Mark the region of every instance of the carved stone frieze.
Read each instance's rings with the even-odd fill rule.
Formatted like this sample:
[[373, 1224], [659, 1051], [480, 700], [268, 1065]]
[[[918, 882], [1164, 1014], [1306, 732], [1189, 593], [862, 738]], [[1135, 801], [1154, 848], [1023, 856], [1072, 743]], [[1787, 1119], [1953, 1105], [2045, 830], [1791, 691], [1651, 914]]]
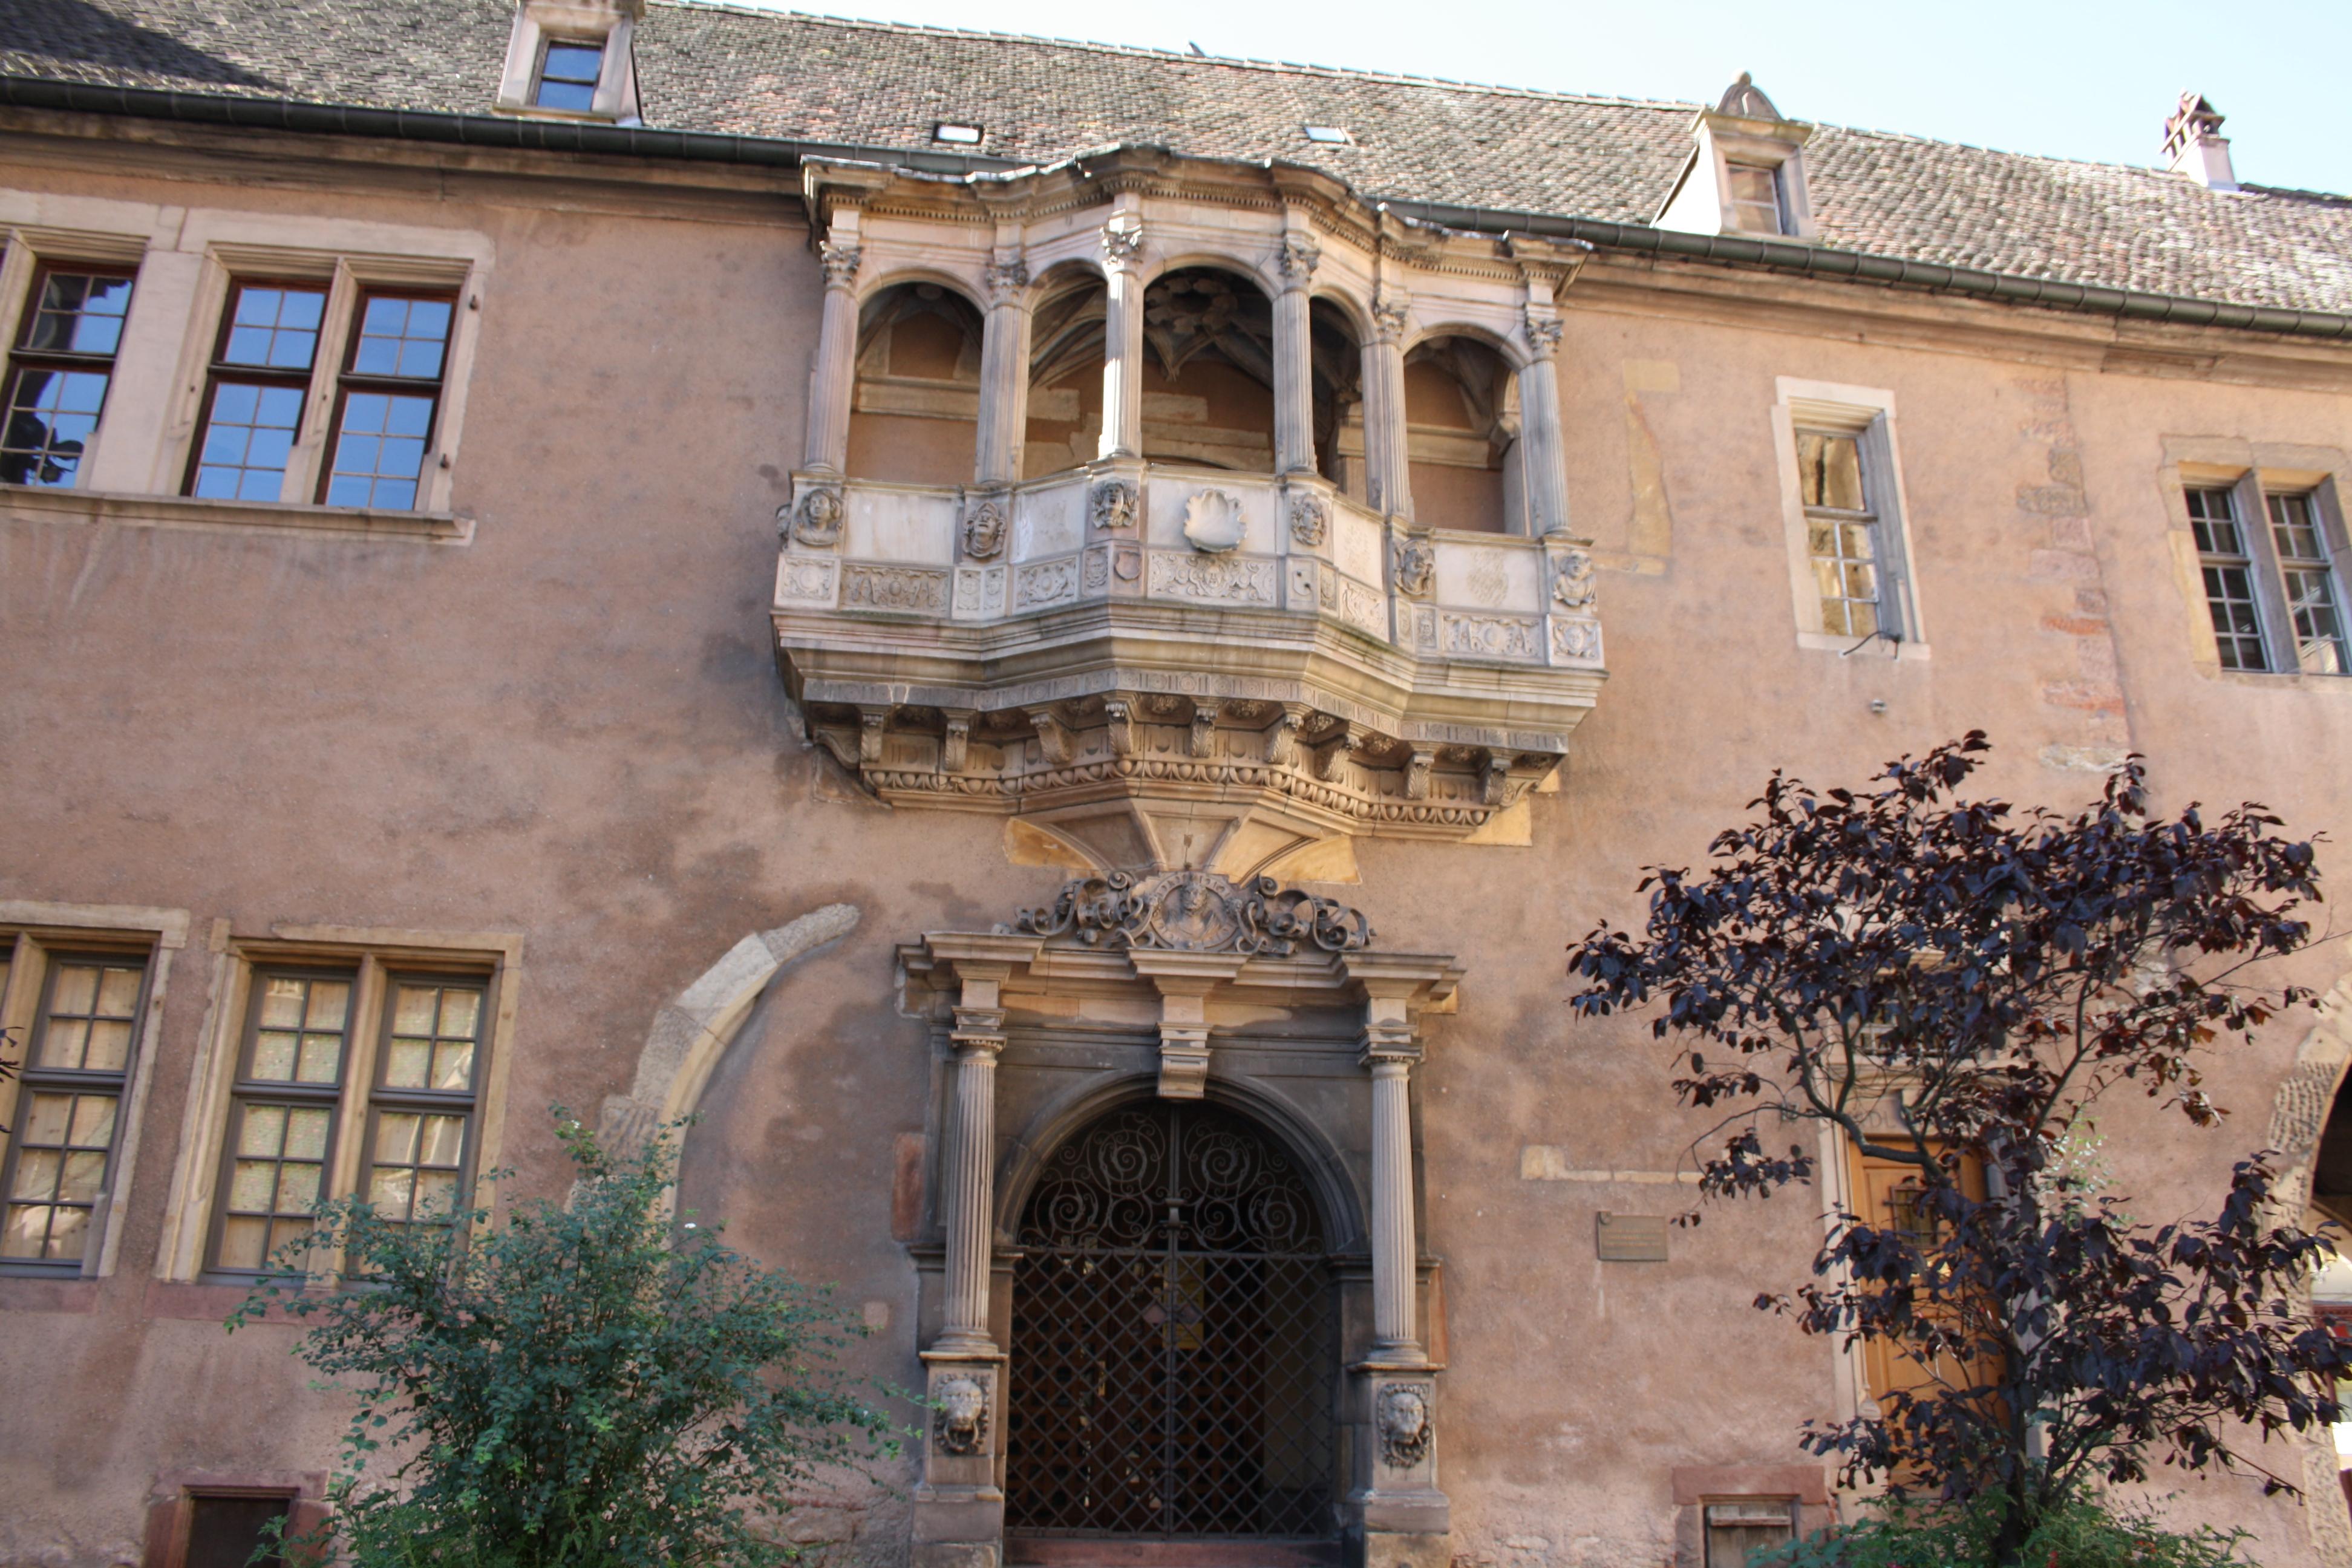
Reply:
[[1273, 605], [1277, 600], [1275, 560], [1179, 554], [1155, 552], [1150, 554], [1147, 590], [1150, 595], [1215, 603]]
[[989, 1390], [979, 1376], [958, 1373], [941, 1378], [933, 1390], [933, 1437], [940, 1451], [950, 1455], [967, 1458], [982, 1452], [987, 1440], [990, 1412]]
[[1108, 480], [1093, 487], [1090, 498], [1091, 515], [1096, 527], [1108, 531], [1118, 531], [1134, 527], [1138, 514], [1138, 492], [1135, 484], [1125, 480]]
[[1328, 509], [1322, 498], [1310, 490], [1295, 492], [1290, 498], [1289, 522], [1294, 542], [1303, 546], [1317, 547], [1323, 543], [1328, 529]]
[[781, 599], [816, 605], [831, 605], [840, 563], [832, 557], [794, 553], [786, 553], [780, 563], [777, 592]]
[[853, 608], [937, 614], [946, 611], [949, 596], [949, 573], [906, 567], [849, 563], [842, 568], [840, 604], [845, 608]]
[[1336, 953], [1369, 948], [1373, 929], [1359, 911], [1263, 877], [1238, 883], [1213, 871], [1179, 870], [1148, 875], [1120, 872], [1077, 879], [1066, 886], [1052, 907], [1023, 910], [1017, 919], [1020, 931], [1051, 938], [1067, 936], [1084, 945], [1287, 957], [1306, 947]]
[[1441, 646], [1449, 656], [1534, 660], [1540, 657], [1540, 621], [1535, 617], [1448, 613], [1441, 615]]
[[1427, 1391], [1423, 1385], [1408, 1383], [1381, 1384], [1375, 1395], [1375, 1415], [1382, 1462], [1391, 1468], [1408, 1469], [1421, 1463], [1429, 1453], [1433, 1433]]
[[1016, 611], [1034, 610], [1076, 600], [1079, 595], [1079, 563], [1076, 557], [1066, 557], [1024, 563], [1013, 569], [1013, 606]]
[[1577, 619], [1555, 618], [1551, 621], [1553, 653], [1557, 659], [1579, 661], [1598, 661], [1601, 657], [1601, 629], [1597, 621]]

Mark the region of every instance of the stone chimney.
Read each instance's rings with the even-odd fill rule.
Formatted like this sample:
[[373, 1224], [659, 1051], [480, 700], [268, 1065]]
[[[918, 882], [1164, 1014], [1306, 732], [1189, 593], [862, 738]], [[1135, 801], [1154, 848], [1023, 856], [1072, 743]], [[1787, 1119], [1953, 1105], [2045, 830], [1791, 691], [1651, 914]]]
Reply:
[[2187, 176], [2211, 190], [2236, 191], [2228, 140], [2218, 133], [2224, 117], [2196, 91], [2185, 91], [2166, 124], [2163, 152], [2169, 172]]

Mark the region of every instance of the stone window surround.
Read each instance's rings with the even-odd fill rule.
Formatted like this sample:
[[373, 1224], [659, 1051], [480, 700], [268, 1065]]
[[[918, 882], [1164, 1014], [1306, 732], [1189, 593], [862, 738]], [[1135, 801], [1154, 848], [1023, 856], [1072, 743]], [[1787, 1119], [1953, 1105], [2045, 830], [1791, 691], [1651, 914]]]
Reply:
[[[633, 57], [634, 6], [591, 4], [550, 4], [541, 0], [527, 0], [516, 9], [513, 31], [494, 103], [497, 112], [528, 118], [635, 123], [640, 115]], [[604, 51], [592, 108], [584, 112], [542, 107], [531, 101], [548, 42], [595, 42]]]
[[1743, 1464], [1675, 1467], [1670, 1472], [1671, 1498], [1675, 1510], [1675, 1568], [1704, 1568], [1706, 1562], [1706, 1507], [1711, 1503], [1770, 1501], [1790, 1504], [1795, 1532], [1799, 1539], [1834, 1521], [1837, 1516], [1824, 1468], [1817, 1464]]
[[[14, 342], [36, 268], [50, 259], [135, 264], [137, 278], [104, 413], [74, 488], [0, 487], [0, 515], [180, 528], [286, 531], [467, 543], [473, 529], [448, 510], [493, 247], [487, 236], [469, 230], [0, 191], [0, 332]], [[200, 416], [207, 368], [233, 276], [314, 279], [331, 287], [316, 374], [326, 378], [331, 395], [309, 399], [287, 494], [310, 495], [318, 469], [332, 415], [331, 379], [348, 339], [352, 304], [362, 286], [406, 284], [456, 289], [459, 300], [446, 355], [438, 426], [421, 486], [422, 505], [413, 512], [329, 507], [304, 500], [261, 502], [202, 500], [180, 495]]]
[[[29, 1043], [47, 951], [147, 943], [148, 981], [141, 1015], [133, 1032], [110, 1184], [91, 1222], [96, 1245], [86, 1250], [79, 1276], [63, 1275], [86, 1280], [113, 1276], [119, 1263], [125, 1198], [133, 1184], [147, 1100], [153, 1078], [159, 1026], [174, 952], [185, 945], [191, 919], [187, 910], [148, 907], [0, 900], [0, 942], [13, 942], [16, 955], [0, 1004], [0, 1020], [20, 1050]], [[0, 1125], [14, 1125], [18, 1086], [13, 1079], [0, 1084]], [[41, 1270], [53, 1279], [61, 1271]]]
[[2189, 489], [2229, 488], [2252, 561], [2265, 655], [2275, 663], [2294, 657], [2293, 621], [2287, 609], [2264, 496], [2309, 493], [2328, 546], [2341, 612], [2352, 612], [2352, 530], [2347, 530], [2346, 497], [2352, 494], [2352, 455], [2340, 448], [2221, 437], [2170, 437], [2164, 438], [2158, 478], [2178, 588], [2183, 599], [2191, 663], [2201, 676], [2275, 689], [2285, 686], [2352, 694], [2352, 678], [2289, 668], [2222, 670], [2202, 584], [2200, 561], [2185, 495]]
[[[1864, 481], [1876, 511], [1882, 605], [1891, 594], [1902, 640], [1895, 645], [1895, 658], [1915, 661], [1931, 658], [1916, 574], [1895, 424], [1895, 398], [1893, 391], [1780, 375], [1769, 417], [1778, 468], [1797, 643], [1801, 649], [1844, 654], [1859, 638], [1823, 632], [1811, 562], [1809, 532], [1794, 440], [1799, 428], [1850, 431], [1859, 436]], [[1882, 647], [1864, 650], [1885, 658]]]
[[[354, 1035], [381, 1036], [385, 973], [409, 967], [428, 971], [467, 971], [488, 979], [490, 1014], [481, 1039], [489, 1059], [478, 1089], [469, 1172], [476, 1178], [499, 1165], [512, 1062], [523, 938], [520, 933], [278, 924], [265, 937], [236, 937], [222, 919], [213, 923], [209, 943], [212, 963], [207, 1007], [194, 1060], [154, 1271], [157, 1279], [176, 1284], [201, 1283], [228, 1124], [234, 1077], [243, 1042], [255, 969], [273, 965], [356, 967], [360, 978], [352, 1004]], [[353, 1191], [364, 1149], [355, 1141], [338, 1140], [325, 1189], [331, 1194]], [[353, 1045], [343, 1099], [368, 1094], [357, 1079], [362, 1052]]]
[[160, 1473], [150, 1495], [142, 1568], [184, 1568], [194, 1500], [201, 1497], [285, 1498], [290, 1503], [289, 1533], [306, 1532], [326, 1523], [331, 1514], [326, 1499], [328, 1474], [322, 1471], [219, 1471], [175, 1469]]

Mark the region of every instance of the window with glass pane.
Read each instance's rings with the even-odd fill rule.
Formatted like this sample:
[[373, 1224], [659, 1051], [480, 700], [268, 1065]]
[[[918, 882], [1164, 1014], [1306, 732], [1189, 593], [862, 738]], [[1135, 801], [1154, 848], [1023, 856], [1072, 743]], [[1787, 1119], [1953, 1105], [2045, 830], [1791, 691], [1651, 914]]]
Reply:
[[98, 1203], [107, 1185], [144, 982], [145, 962], [141, 957], [60, 956], [53, 957], [30, 1050], [20, 1074], [16, 1133], [7, 1155], [5, 1220], [0, 1220], [0, 1264], [57, 1268], [79, 1267], [89, 1247]]
[[1868, 503], [1859, 435], [1852, 433], [1800, 430], [1796, 436], [1801, 497], [1806, 512], [1809, 552], [1820, 601], [1823, 633], [1864, 637], [1879, 629], [1879, 565], [1874, 516]]
[[379, 1215], [399, 1222], [441, 1223], [463, 1206], [486, 1006], [486, 988], [478, 982], [396, 976], [389, 986], [387, 1027], [379, 1050], [366, 1196]]
[[2348, 659], [2345, 624], [2329, 552], [2312, 494], [2269, 494], [2266, 502], [2288, 606], [2294, 630], [2300, 668], [2310, 673], [2338, 675], [2352, 671], [2352, 659]]
[[329, 505], [404, 510], [416, 509], [438, 401], [455, 302], [448, 297], [372, 291], [362, 295], [342, 374], [333, 446], [322, 481], [322, 500]]
[[2200, 571], [2221, 668], [2259, 671], [2269, 668], [2254, 592], [2254, 570], [2248, 542], [2236, 514], [2233, 492], [2226, 487], [2191, 488], [2185, 494], [2200, 561]]
[[1779, 235], [1784, 232], [1778, 171], [1770, 166], [1731, 163], [1727, 163], [1732, 206], [1738, 228], [1742, 232]]
[[37, 275], [19, 338], [10, 360], [5, 425], [0, 425], [0, 482], [68, 488], [77, 482], [82, 459], [101, 415], [134, 284], [129, 272], [51, 266]]
[[229, 1126], [210, 1267], [218, 1271], [256, 1272], [278, 1264], [301, 1265], [280, 1252], [308, 1234], [315, 1206], [322, 1196], [348, 1052], [354, 976], [348, 973], [256, 973]]
[[214, 358], [188, 482], [188, 493], [201, 497], [259, 501], [278, 501], [299, 426], [327, 299], [324, 285], [240, 282], [233, 285]]
[[550, 41], [546, 47], [533, 100], [534, 106], [584, 113], [592, 109], [602, 64], [603, 45], [595, 43]]

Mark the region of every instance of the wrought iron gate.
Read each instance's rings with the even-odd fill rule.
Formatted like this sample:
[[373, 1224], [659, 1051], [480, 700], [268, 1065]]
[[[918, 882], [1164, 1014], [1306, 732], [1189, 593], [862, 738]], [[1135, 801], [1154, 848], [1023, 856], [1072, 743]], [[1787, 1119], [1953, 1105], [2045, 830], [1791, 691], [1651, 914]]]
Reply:
[[1027, 1531], [1160, 1537], [1328, 1538], [1335, 1531], [1331, 1400], [1336, 1371], [1332, 1277], [1312, 1195], [1297, 1164], [1268, 1137], [1239, 1115], [1196, 1104], [1160, 1104], [1110, 1113], [1053, 1155], [1023, 1215], [1014, 1274], [1007, 1499], [1007, 1527]]

